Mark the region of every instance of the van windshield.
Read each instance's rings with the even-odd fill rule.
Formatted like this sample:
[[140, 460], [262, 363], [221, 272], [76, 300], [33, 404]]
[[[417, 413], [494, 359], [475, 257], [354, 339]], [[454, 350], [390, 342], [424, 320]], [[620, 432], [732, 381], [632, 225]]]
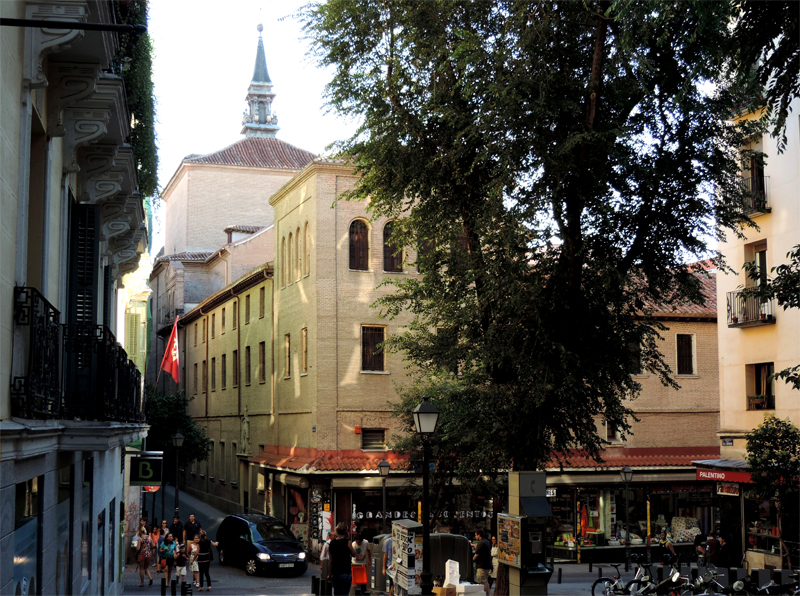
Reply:
[[275, 523], [263, 523], [251, 524], [252, 535], [255, 542], [273, 540], [290, 540], [294, 541], [296, 539], [286, 529], [283, 525]]

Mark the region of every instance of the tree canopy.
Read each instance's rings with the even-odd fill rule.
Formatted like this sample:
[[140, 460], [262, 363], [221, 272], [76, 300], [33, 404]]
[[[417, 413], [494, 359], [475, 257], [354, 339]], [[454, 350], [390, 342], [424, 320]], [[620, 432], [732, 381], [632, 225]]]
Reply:
[[535, 3], [507, 0], [489, 2], [333, 0], [308, 4], [302, 14], [315, 59], [335, 72], [326, 89], [329, 109], [360, 121], [357, 133], [336, 148], [354, 164], [361, 178], [346, 198], [367, 201], [373, 215], [396, 218], [396, 244], [416, 249], [420, 278], [404, 278], [379, 306], [388, 317], [407, 309], [415, 318], [405, 332], [386, 341], [386, 348], [403, 352], [413, 367], [427, 377], [425, 389], [445, 412], [458, 412], [450, 436], [485, 444], [486, 448], [458, 453], [474, 472], [502, 463], [513, 469], [534, 469], [576, 447], [597, 456], [605, 441], [597, 433], [598, 417], [625, 435], [639, 386], [630, 373], [640, 365], [671, 385], [671, 370], [656, 347], [662, 327], [651, 316], [654, 305], [685, 300], [702, 301], [696, 268], [684, 264], [709, 257], [709, 240], [746, 223], [737, 149], [759, 124], [750, 121], [734, 127], [728, 121], [744, 100], [734, 88], [712, 84], [727, 64], [732, 10], [730, 2], [657, 2], [601, 1]]
[[165, 394], [150, 386], [146, 386], [146, 403], [145, 410], [147, 423], [150, 427], [147, 437], [147, 450], [158, 450], [169, 451], [173, 449], [171, 437], [179, 432], [184, 436], [184, 442], [179, 452], [180, 462], [184, 465], [189, 465], [196, 461], [204, 461], [208, 459], [210, 441], [204, 431], [188, 413], [188, 405], [192, 398], [187, 397], [184, 391], [180, 391], [174, 394]]

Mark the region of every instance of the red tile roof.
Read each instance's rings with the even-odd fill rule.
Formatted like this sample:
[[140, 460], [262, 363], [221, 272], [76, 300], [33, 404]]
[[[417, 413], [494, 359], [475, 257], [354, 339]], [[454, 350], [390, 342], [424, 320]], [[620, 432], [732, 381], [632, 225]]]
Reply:
[[169, 255], [164, 255], [156, 259], [157, 262], [168, 261], [205, 261], [213, 252], [199, 252], [186, 251]]
[[230, 232], [249, 233], [255, 233], [269, 226], [247, 225], [233, 225], [225, 227], [224, 232], [228, 233]]
[[315, 157], [313, 153], [296, 147], [276, 138], [246, 137], [221, 150], [204, 155], [192, 154], [185, 157], [183, 162], [210, 164], [289, 169], [301, 169], [311, 162]]
[[[611, 447], [601, 454], [601, 461], [597, 462], [584, 451], [576, 451], [563, 456], [563, 467], [570, 470], [601, 471], [612, 469], [621, 468], [627, 465], [633, 468], [668, 467], [694, 467], [691, 461], [706, 459], [719, 456], [719, 447], [684, 447], [650, 448]], [[554, 472], [558, 470], [562, 464], [555, 457], [544, 467]]]
[[[366, 452], [359, 450], [335, 450], [327, 451], [306, 448], [271, 446], [267, 452], [250, 458], [251, 462], [265, 465], [274, 468], [303, 474], [311, 473], [350, 472], [378, 471], [378, 463], [385, 458], [394, 470], [405, 471], [409, 457], [391, 452]], [[628, 465], [635, 469], [658, 467], [679, 467], [694, 468], [692, 461], [719, 457], [719, 447], [684, 447], [650, 448], [610, 447], [602, 455], [602, 462], [596, 462], [583, 451], [575, 451], [569, 455], [569, 462], [564, 461], [564, 469], [575, 471], [602, 471], [620, 468]], [[554, 458], [545, 468], [556, 474], [560, 465]]]
[[664, 315], [676, 314], [683, 315], [716, 316], [717, 312], [716, 281], [716, 270], [707, 270], [704, 272], [694, 274], [701, 285], [701, 291], [705, 299], [705, 304], [701, 305], [689, 302], [667, 302], [660, 304], [654, 306], [654, 313]]

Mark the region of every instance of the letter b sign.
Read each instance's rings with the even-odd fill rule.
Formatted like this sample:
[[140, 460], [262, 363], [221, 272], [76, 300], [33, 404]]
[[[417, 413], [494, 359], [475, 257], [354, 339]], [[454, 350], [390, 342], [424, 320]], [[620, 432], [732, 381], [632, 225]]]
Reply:
[[159, 486], [162, 482], [162, 459], [151, 457], [132, 457], [130, 469], [130, 485], [135, 486]]

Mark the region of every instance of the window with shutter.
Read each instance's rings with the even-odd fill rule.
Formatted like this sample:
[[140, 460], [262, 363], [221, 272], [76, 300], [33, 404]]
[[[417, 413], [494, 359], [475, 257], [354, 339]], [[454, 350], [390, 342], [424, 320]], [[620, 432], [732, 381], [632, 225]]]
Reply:
[[386, 450], [385, 441], [385, 429], [362, 429], [361, 435], [362, 443], [361, 450]]
[[394, 231], [394, 222], [388, 222], [384, 227], [383, 237], [384, 263], [384, 271], [391, 272], [402, 272], [402, 250], [396, 247], [392, 242], [391, 238]]
[[677, 334], [677, 375], [691, 375], [695, 374], [694, 367], [693, 342], [693, 336], [688, 334]]
[[384, 354], [380, 345], [384, 340], [384, 327], [370, 326], [362, 326], [362, 371], [384, 371]]
[[352, 270], [368, 270], [369, 243], [368, 238], [368, 228], [365, 222], [360, 220], [351, 222], [349, 234], [349, 268]]

